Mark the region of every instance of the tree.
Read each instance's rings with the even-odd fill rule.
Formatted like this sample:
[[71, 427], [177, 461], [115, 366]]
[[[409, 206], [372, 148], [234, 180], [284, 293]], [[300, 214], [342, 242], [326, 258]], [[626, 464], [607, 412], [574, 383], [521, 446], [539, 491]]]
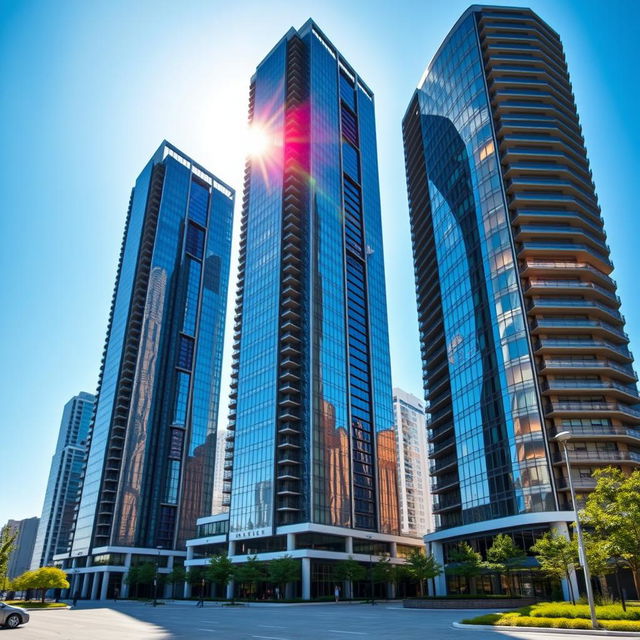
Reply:
[[[599, 582], [603, 597], [608, 599], [609, 593], [606, 575], [613, 573], [616, 569], [615, 563], [611, 562], [611, 545], [608, 540], [601, 540], [589, 532], [583, 532], [587, 561], [591, 575], [597, 577]], [[574, 541], [576, 549], [577, 554], [577, 541]]]
[[258, 561], [257, 556], [253, 555], [248, 557], [245, 563], [237, 566], [235, 573], [237, 579], [240, 583], [252, 585], [254, 594], [255, 596], [259, 584], [265, 580], [265, 571], [262, 563]]
[[166, 575], [166, 582], [172, 585], [172, 593], [175, 597], [175, 586], [182, 584], [186, 581], [186, 569], [181, 565], [175, 565], [171, 571]]
[[9, 557], [15, 547], [15, 543], [17, 536], [17, 531], [15, 531], [8, 526], [5, 526], [0, 533], [0, 577], [2, 580], [2, 586], [3, 590], [7, 590], [7, 578]]
[[194, 566], [190, 567], [187, 575], [187, 580], [192, 587], [197, 585], [200, 593], [201, 597], [204, 597], [204, 593], [203, 580], [206, 582], [208, 579], [208, 568], [201, 566]]
[[44, 604], [47, 589], [69, 588], [69, 583], [66, 578], [66, 574], [63, 570], [56, 567], [43, 567], [32, 571], [27, 571], [13, 580], [14, 589], [18, 591], [24, 591], [32, 589], [41, 591], [41, 599]]
[[405, 564], [398, 564], [392, 566], [390, 578], [396, 589], [396, 594], [400, 592], [399, 586], [403, 584], [402, 595], [406, 597], [406, 581], [412, 577], [409, 571], [409, 567]]
[[470, 591], [473, 595], [477, 593], [476, 580], [477, 576], [482, 572], [483, 567], [483, 563], [481, 554], [474, 551], [472, 547], [466, 542], [460, 542], [456, 548], [449, 552], [449, 563], [446, 568], [446, 572], [451, 575], [465, 577], [469, 583]]
[[552, 532], [545, 532], [530, 549], [535, 555], [541, 570], [544, 574], [552, 578], [559, 579], [566, 579], [569, 587], [571, 603], [575, 604], [575, 596], [571, 579], [571, 571], [573, 567], [577, 562], [577, 552], [574, 543], [555, 530]]
[[499, 534], [494, 538], [492, 546], [487, 551], [487, 561], [486, 566], [506, 576], [509, 594], [514, 596], [513, 579], [513, 572], [518, 568], [522, 566], [526, 557], [525, 552], [515, 544], [512, 537], [506, 534]]
[[279, 586], [284, 597], [287, 583], [300, 581], [300, 566], [298, 560], [288, 555], [284, 555], [283, 557], [270, 561], [268, 565], [268, 577], [269, 581]]
[[387, 583], [391, 582], [392, 568], [389, 557], [386, 555], [382, 555], [372, 567], [373, 574], [372, 578], [375, 583]]
[[135, 587], [135, 596], [138, 597], [139, 574], [140, 574], [138, 566], [130, 566], [130, 567], [124, 579], [126, 583], [130, 587]]
[[581, 522], [586, 528], [591, 529], [597, 538], [608, 542], [611, 554], [631, 570], [637, 594], [640, 598], [640, 471], [637, 470], [627, 476], [619, 469], [609, 467], [595, 471], [596, 486], [594, 490], [587, 498], [585, 507], [580, 514]]
[[125, 577], [126, 583], [130, 586], [135, 586], [135, 597], [138, 597], [140, 585], [152, 585], [155, 577], [156, 577], [156, 565], [150, 562], [146, 562], [139, 565], [132, 565]]
[[44, 603], [46, 591], [50, 589], [68, 589], [70, 585], [67, 579], [66, 573], [61, 569], [57, 567], [43, 567], [34, 571], [33, 583], [35, 588], [41, 590], [42, 603], [43, 601]]
[[347, 595], [348, 599], [353, 597], [353, 582], [359, 581], [364, 579], [366, 575], [366, 569], [358, 562], [349, 556], [347, 560], [340, 561], [335, 564], [333, 571], [333, 579], [337, 582], [341, 582], [346, 583], [348, 591]]
[[407, 557], [407, 568], [410, 576], [418, 582], [419, 586], [419, 592], [420, 596], [424, 596], [425, 592], [425, 580], [434, 579], [442, 572], [442, 566], [437, 562], [432, 554], [426, 554], [420, 549], [416, 548], [411, 551]]
[[233, 579], [235, 570], [233, 564], [226, 553], [212, 555], [209, 560], [209, 566], [207, 570], [207, 576], [212, 583], [222, 586], [223, 592], [226, 587]]

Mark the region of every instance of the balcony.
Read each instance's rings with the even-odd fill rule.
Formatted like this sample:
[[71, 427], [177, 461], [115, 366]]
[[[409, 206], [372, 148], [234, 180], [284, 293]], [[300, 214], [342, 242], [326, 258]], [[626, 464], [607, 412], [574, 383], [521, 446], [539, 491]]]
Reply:
[[457, 473], [451, 473], [444, 476], [440, 476], [437, 480], [432, 478], [431, 487], [431, 492], [435, 494], [450, 489], [459, 485], [459, 481]]
[[563, 333], [574, 333], [577, 331], [583, 331], [605, 335], [605, 336], [625, 343], [629, 342], [627, 334], [618, 327], [603, 321], [580, 318], [570, 319], [557, 319], [545, 317], [537, 317], [532, 326], [532, 334], [536, 335], [542, 333], [552, 332], [556, 334]]
[[434, 475], [439, 474], [447, 470], [451, 470], [458, 465], [458, 457], [456, 452], [443, 457], [431, 460], [429, 468], [430, 474]]
[[568, 372], [573, 374], [586, 373], [604, 373], [608, 375], [621, 378], [628, 382], [633, 382], [637, 381], [637, 377], [631, 366], [622, 364], [608, 360], [604, 360], [586, 359], [582, 360], [572, 359], [549, 359], [545, 358], [542, 364], [541, 373], [553, 373]]
[[640, 445], [640, 429], [635, 429], [608, 425], [600, 427], [576, 425], [577, 426], [561, 426], [553, 429], [552, 434], [555, 435], [562, 431], [569, 431], [573, 440], [590, 440], [613, 441], [623, 441], [633, 445]]
[[611, 382], [598, 380], [547, 380], [543, 386], [545, 396], [556, 391], [576, 393], [584, 392], [589, 393], [600, 392], [618, 396], [622, 399], [632, 403], [640, 403], [640, 399], [635, 385], [626, 385], [615, 382]]
[[595, 295], [601, 298], [617, 307], [621, 304], [620, 299], [615, 293], [595, 283], [586, 281], [532, 278], [529, 282], [525, 290], [526, 293], [534, 293], [547, 294], [552, 293], [565, 294], [563, 293], [571, 294], [578, 293]]
[[609, 276], [586, 262], [559, 261], [547, 260], [538, 260], [533, 259], [527, 260], [520, 274], [525, 277], [530, 277], [541, 272], [547, 272], [548, 275], [562, 273], [577, 275], [588, 274], [613, 289], [616, 287], [616, 282]]
[[559, 313], [563, 314], [572, 313], [580, 313], [592, 315], [603, 318], [608, 321], [618, 324], [624, 323], [624, 316], [621, 315], [618, 310], [594, 300], [563, 298], [548, 298], [534, 297], [527, 305], [527, 310], [533, 313]]
[[587, 246], [579, 244], [527, 241], [520, 245], [518, 253], [518, 258], [524, 258], [529, 256], [554, 258], [560, 256], [568, 258], [577, 258], [577, 261], [593, 263], [599, 269], [607, 274], [611, 272], [613, 268], [608, 255]]
[[[629, 451], [582, 451], [568, 450], [569, 462], [595, 464], [624, 463], [636, 465], [640, 465], [640, 453]], [[557, 453], [552, 456], [552, 460], [554, 464], [565, 464], [564, 453]]]
[[428, 438], [429, 442], [434, 442], [438, 441], [446, 435], [452, 433], [454, 428], [453, 423], [449, 422], [435, 427], [430, 424], [428, 426]]
[[551, 338], [544, 338], [536, 341], [534, 345], [535, 351], [539, 353], [547, 353], [555, 351], [563, 352], [567, 351], [572, 354], [593, 353], [603, 355], [612, 356], [628, 363], [632, 362], [633, 358], [626, 347], [622, 346], [618, 346], [602, 340], [567, 340]]
[[550, 416], [561, 414], [580, 416], [587, 415], [609, 417], [613, 416], [623, 420], [630, 420], [635, 423], [640, 419], [640, 410], [630, 406], [613, 402], [598, 402], [592, 403], [586, 402], [582, 403], [578, 402], [553, 402], [548, 405], [547, 410]]

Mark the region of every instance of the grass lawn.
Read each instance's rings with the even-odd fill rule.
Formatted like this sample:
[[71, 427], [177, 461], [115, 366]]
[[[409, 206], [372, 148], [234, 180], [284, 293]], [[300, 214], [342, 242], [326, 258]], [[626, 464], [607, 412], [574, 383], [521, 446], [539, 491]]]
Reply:
[[[575, 605], [565, 602], [540, 603], [504, 613], [487, 614], [461, 621], [465, 624], [471, 624], [501, 626], [537, 627], [576, 629], [591, 629], [589, 607], [585, 605]], [[596, 613], [598, 621], [603, 629], [614, 631], [635, 631], [640, 632], [640, 606], [628, 605], [626, 613], [619, 604], [596, 606]]]
[[26, 608], [61, 608], [69, 606], [65, 603], [61, 602], [47, 602], [43, 603], [39, 600], [34, 601], [14, 600], [7, 600], [5, 604]]

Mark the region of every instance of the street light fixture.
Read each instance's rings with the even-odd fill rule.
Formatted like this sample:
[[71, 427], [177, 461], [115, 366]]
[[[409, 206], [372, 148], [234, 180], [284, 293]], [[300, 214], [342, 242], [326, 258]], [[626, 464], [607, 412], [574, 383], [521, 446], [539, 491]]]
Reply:
[[563, 449], [569, 488], [576, 521], [576, 529], [578, 540], [579, 561], [583, 568], [592, 627], [595, 629], [599, 628], [597, 620], [590, 574], [579, 516], [576, 498], [572, 480], [570, 463], [567, 448], [567, 441], [571, 439], [572, 435], [570, 431], [562, 431], [553, 438]]
[[369, 534], [366, 536], [370, 543], [370, 551], [369, 556], [370, 554], [369, 570], [370, 582], [370, 586], [371, 606], [375, 605], [374, 594], [373, 568], [373, 563], [372, 559], [373, 553], [372, 540], [373, 536]]
[[163, 547], [161, 546], [157, 546], [157, 550], [156, 569], [154, 577], [154, 595], [153, 606], [156, 607], [157, 605], [157, 593], [159, 573], [159, 564], [161, 551]]

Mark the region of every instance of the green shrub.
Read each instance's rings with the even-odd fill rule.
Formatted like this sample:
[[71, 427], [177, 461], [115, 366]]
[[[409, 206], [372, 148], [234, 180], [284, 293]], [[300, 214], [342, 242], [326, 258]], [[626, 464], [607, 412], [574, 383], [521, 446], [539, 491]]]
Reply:
[[496, 624], [498, 620], [502, 617], [500, 613], [494, 613], [490, 614], [487, 614], [475, 617], [476, 618], [462, 620], [462, 624], [488, 625], [492, 625]]
[[[580, 604], [574, 606], [568, 603], [540, 603], [531, 607], [529, 615], [533, 617], [550, 618], [555, 618], [590, 619], [590, 610], [588, 606]], [[596, 606], [596, 614], [599, 620], [640, 620], [640, 607], [627, 607], [626, 613], [618, 603], [613, 605]]]
[[26, 608], [61, 608], [69, 606], [63, 602], [47, 602], [43, 603], [39, 600], [35, 601], [13, 600], [7, 600], [5, 604]]
[[636, 621], [628, 620], [605, 620], [601, 622], [601, 626], [607, 630], [618, 631], [631, 631], [640, 632], [640, 622]]

